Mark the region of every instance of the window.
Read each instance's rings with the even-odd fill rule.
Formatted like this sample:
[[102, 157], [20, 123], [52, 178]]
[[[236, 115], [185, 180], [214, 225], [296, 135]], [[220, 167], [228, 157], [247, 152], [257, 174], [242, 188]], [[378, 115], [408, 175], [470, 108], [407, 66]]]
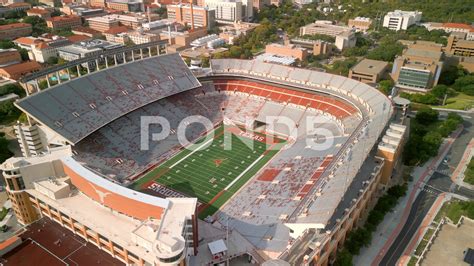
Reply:
[[8, 184], [8, 188], [11, 190], [15, 190], [12, 179], [10, 178], [8, 178], [6, 179]]
[[23, 180], [22, 177], [18, 177], [17, 179], [16, 177], [16, 181], [20, 190], [24, 190], [25, 189], [25, 185]]

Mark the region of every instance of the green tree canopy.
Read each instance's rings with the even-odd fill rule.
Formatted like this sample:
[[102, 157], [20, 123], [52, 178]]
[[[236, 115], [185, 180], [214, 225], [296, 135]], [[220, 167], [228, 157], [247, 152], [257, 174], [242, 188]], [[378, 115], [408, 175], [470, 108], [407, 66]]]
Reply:
[[415, 118], [418, 123], [425, 125], [427, 125], [437, 121], [438, 119], [438, 115], [439, 115], [438, 111], [428, 107], [423, 107], [418, 110]]

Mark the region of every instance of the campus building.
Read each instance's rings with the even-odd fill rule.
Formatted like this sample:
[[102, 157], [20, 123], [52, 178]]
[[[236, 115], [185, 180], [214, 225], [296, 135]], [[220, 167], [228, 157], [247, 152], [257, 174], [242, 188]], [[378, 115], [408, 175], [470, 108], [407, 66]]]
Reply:
[[377, 150], [377, 155], [384, 159], [384, 165], [382, 168], [382, 176], [381, 185], [385, 188], [392, 186], [391, 180], [393, 176], [394, 171], [400, 170], [403, 148], [407, 138], [408, 131], [406, 126], [404, 125], [392, 123], [386, 131], [384, 136], [382, 138], [381, 142], [379, 142]]
[[422, 16], [422, 12], [414, 11], [408, 11], [396, 10], [392, 12], [388, 12], [384, 17], [383, 23], [383, 27], [385, 27], [391, 30], [399, 31], [400, 30], [405, 30], [410, 26], [416, 23], [420, 22]]
[[448, 33], [462, 33], [466, 34], [465, 39], [469, 41], [473, 41], [474, 39], [474, 26], [472, 25], [460, 23], [445, 23], [430, 22], [421, 24], [423, 26], [429, 30], [429, 31], [434, 30], [442, 30]]
[[371, 19], [367, 17], [356, 17], [356, 18], [348, 20], [348, 26], [359, 31], [365, 32], [369, 29], [372, 24], [372, 19]]
[[446, 52], [449, 54], [462, 57], [474, 57], [474, 40], [467, 40], [466, 38], [467, 34], [465, 33], [451, 33], [449, 37], [448, 38], [448, 42], [446, 48]]
[[426, 92], [438, 83], [438, 80], [443, 67], [444, 56], [442, 50], [442, 45], [431, 42], [417, 41], [416, 43], [409, 45], [402, 55], [397, 57], [394, 61], [393, 67], [391, 75], [396, 84], [397, 87], [411, 91]]
[[265, 52], [266, 54], [270, 54], [282, 56], [292, 57], [301, 61], [305, 60], [308, 54], [307, 50], [305, 48], [299, 47], [293, 44], [284, 45], [278, 44], [272, 43], [274, 44], [267, 44], [265, 48]]
[[26, 14], [29, 16], [36, 16], [40, 17], [44, 19], [47, 19], [51, 18], [51, 13], [48, 9], [36, 8], [32, 8], [28, 10], [27, 9]]
[[354, 47], [356, 43], [356, 38], [354, 33], [350, 27], [343, 26], [333, 25], [332, 21], [324, 21], [320, 20], [307, 25], [300, 28], [300, 36], [318, 34], [327, 35], [335, 37], [335, 46], [340, 50], [347, 48]]
[[120, 26], [124, 26], [128, 27], [132, 29], [137, 29], [142, 26], [142, 24], [146, 22], [146, 20], [144, 17], [140, 17], [127, 15], [122, 15], [113, 14], [104, 16], [88, 18], [87, 20], [89, 23], [89, 28], [102, 32], [109, 30], [114, 27]]
[[205, 0], [204, 6], [211, 10], [215, 10], [215, 17], [217, 22], [226, 23], [232, 23], [240, 21], [246, 21], [250, 20], [253, 16], [253, 8], [251, 0]]
[[26, 226], [41, 217], [47, 217], [73, 232], [126, 264], [141, 265], [181, 265], [188, 255], [194, 255], [197, 236], [196, 218], [195, 214], [197, 203], [196, 198], [159, 198], [135, 192], [97, 176], [72, 159], [72, 150], [68, 147], [54, 149], [41, 156], [13, 158], [9, 159], [0, 166], [7, 184], [6, 188], [18, 221]]
[[30, 73], [35, 72], [41, 69], [41, 65], [35, 61], [27, 61], [21, 63], [8, 65], [6, 66], [0, 67], [0, 77], [11, 80], [18, 81], [21, 77]]
[[53, 17], [47, 20], [46, 21], [48, 27], [52, 29], [70, 29], [82, 25], [82, 21], [81, 17], [73, 15], [68, 15], [64, 16], [61, 16]]
[[32, 28], [31, 24], [23, 23], [11, 23], [13, 24], [0, 25], [0, 39], [5, 40], [10, 40], [25, 36], [29, 36], [32, 32]]
[[195, 27], [205, 27], [210, 29], [214, 26], [215, 22], [215, 14], [216, 10], [210, 9], [206, 7], [193, 6], [193, 12], [192, 10], [194, 20], [191, 19], [191, 9], [190, 5], [178, 4], [180, 5], [167, 5], [167, 18], [175, 21], [181, 24], [191, 26], [193, 22]]
[[20, 53], [16, 49], [12, 48], [8, 49], [0, 49], [0, 67], [1, 67], [13, 64], [19, 63], [22, 61]]
[[99, 54], [104, 51], [121, 47], [123, 46], [122, 44], [114, 43], [98, 39], [94, 39], [96, 40], [91, 40], [78, 43], [58, 48], [58, 55], [66, 61], [70, 61], [78, 59]]
[[387, 62], [375, 60], [368, 59], [364, 59], [349, 70], [349, 78], [357, 80], [361, 82], [368, 83], [377, 83], [381, 79], [387, 76], [389, 69], [388, 70], [389, 65]]

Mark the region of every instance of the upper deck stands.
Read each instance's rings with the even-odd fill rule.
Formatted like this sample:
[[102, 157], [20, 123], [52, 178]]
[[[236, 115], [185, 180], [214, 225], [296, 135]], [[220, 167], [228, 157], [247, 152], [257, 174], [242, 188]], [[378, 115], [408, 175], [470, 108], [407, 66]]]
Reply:
[[161, 56], [152, 57], [103, 70], [84, 77], [60, 84], [28, 97], [16, 103], [18, 107], [63, 137], [69, 142], [74, 144], [98, 129], [129, 112], [162, 98], [200, 86], [199, 81], [194, 77], [178, 54], [169, 54]]
[[238, 91], [264, 97], [280, 103], [291, 103], [305, 107], [309, 107], [326, 112], [340, 119], [350, 116], [358, 111], [357, 109], [350, 105], [340, 100], [331, 97], [303, 92], [299, 91], [295, 91], [271, 85], [267, 85], [256, 82], [240, 80], [225, 79], [214, 80], [214, 82], [216, 89], [230, 91]]
[[322, 92], [346, 99], [354, 103], [363, 108], [364, 115], [372, 117], [385, 113], [390, 112], [391, 102], [387, 97], [369, 85], [341, 76], [315, 71], [266, 63], [259, 61], [254, 61], [235, 59], [213, 59], [211, 63], [213, 75], [223, 75], [230, 76], [234, 75], [238, 76], [244, 74], [262, 79], [298, 87], [300, 86], [308, 90], [322, 91]]

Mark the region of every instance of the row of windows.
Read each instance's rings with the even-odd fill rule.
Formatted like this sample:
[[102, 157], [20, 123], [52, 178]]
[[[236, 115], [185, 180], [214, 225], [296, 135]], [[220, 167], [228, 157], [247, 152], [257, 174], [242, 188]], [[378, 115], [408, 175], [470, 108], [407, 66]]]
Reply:
[[[23, 190], [25, 189], [25, 185], [22, 177], [21, 176], [19, 177], [5, 178], [7, 182], [8, 188], [13, 191], [19, 190]], [[17, 188], [18, 186], [18, 189], [15, 188], [15, 183]]]

